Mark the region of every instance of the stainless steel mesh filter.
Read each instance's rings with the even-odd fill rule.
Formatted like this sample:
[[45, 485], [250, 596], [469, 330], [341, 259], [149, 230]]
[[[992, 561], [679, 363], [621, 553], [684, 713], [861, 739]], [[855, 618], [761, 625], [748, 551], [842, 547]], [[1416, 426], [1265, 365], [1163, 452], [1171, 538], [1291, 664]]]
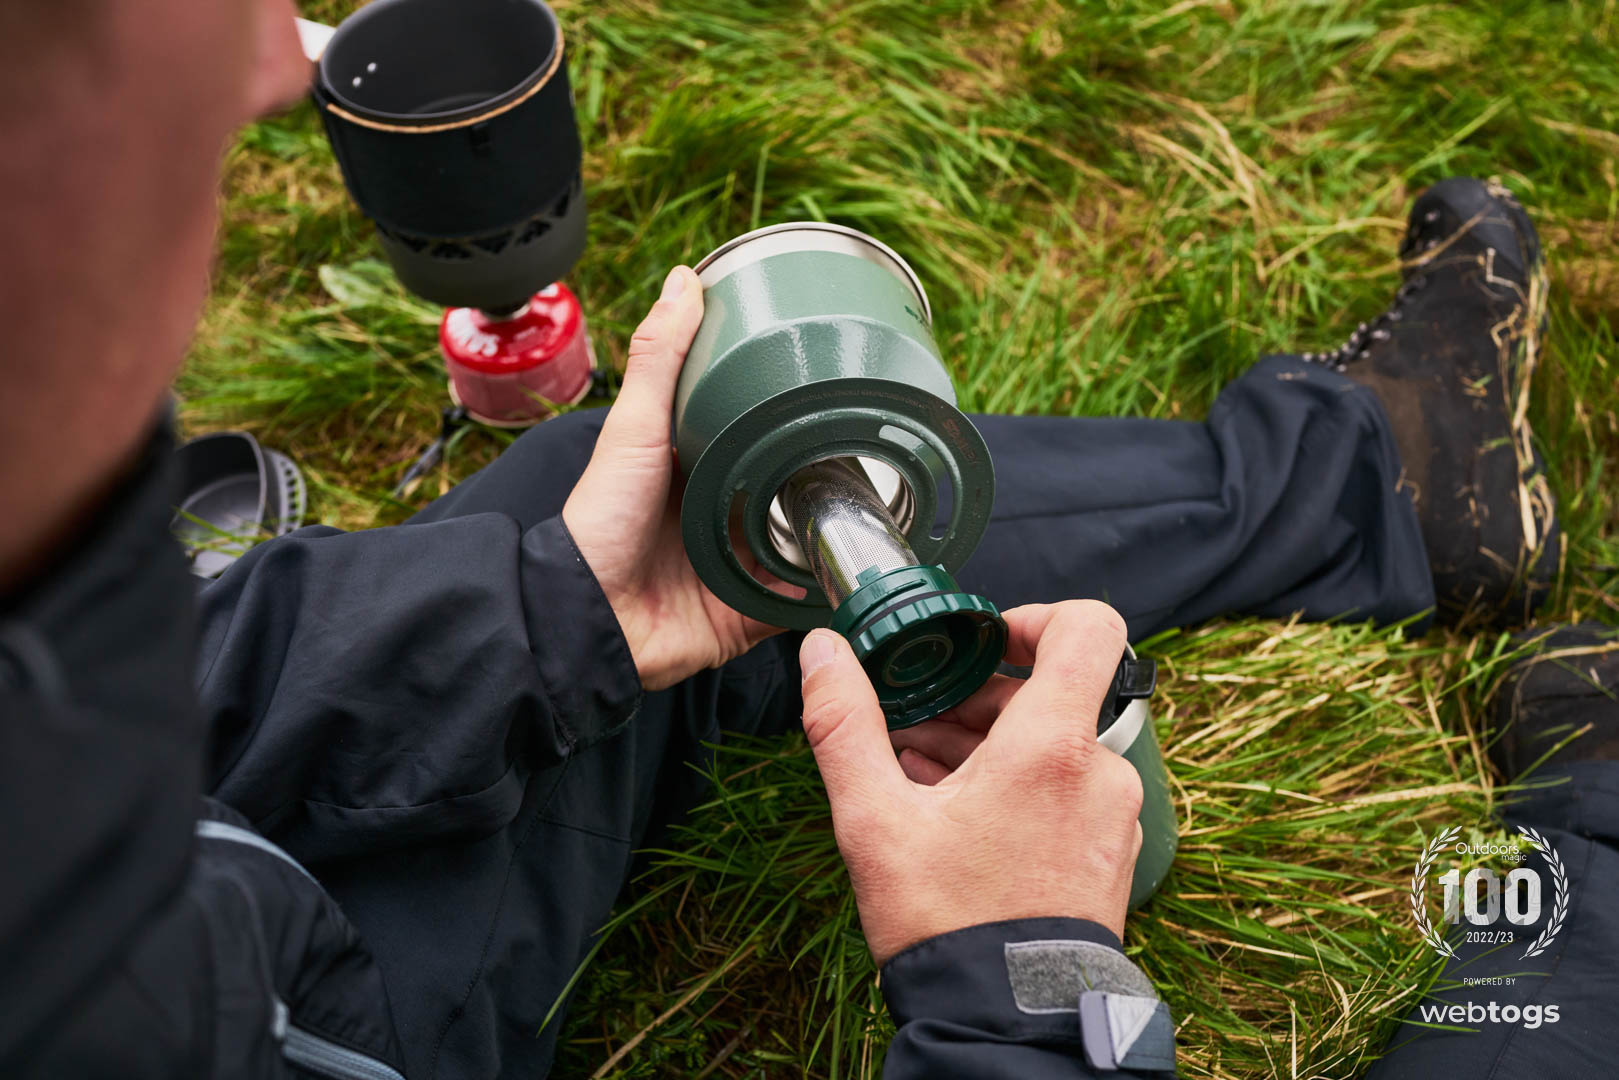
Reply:
[[859, 586], [859, 575], [872, 570], [882, 572], [918, 564], [918, 560], [857, 459], [841, 458], [817, 462], [796, 472], [780, 490], [781, 506], [812, 573], [833, 608], [842, 604]]
[[872, 684], [890, 729], [924, 722], [960, 703], [985, 683], [1004, 654], [1008, 631], [992, 602], [963, 591], [945, 567], [920, 563], [860, 458], [846, 457], [824, 460], [796, 471], [780, 489], [777, 500], [784, 520], [833, 611], [829, 627], [847, 639]]

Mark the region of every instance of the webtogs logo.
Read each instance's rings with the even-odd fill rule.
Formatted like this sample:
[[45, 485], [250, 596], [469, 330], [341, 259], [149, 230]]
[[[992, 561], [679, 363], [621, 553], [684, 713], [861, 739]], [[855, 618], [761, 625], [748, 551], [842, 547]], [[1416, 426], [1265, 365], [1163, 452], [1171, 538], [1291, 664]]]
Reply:
[[1558, 1023], [1560, 1019], [1560, 1006], [1553, 1004], [1543, 1006], [1535, 1004], [1521, 1006], [1513, 1005], [1500, 1006], [1492, 1001], [1486, 1005], [1477, 1003], [1421, 1005], [1419, 1011], [1423, 1021], [1429, 1024], [1480, 1024], [1484, 1022], [1513, 1024], [1522, 1023], [1526, 1029], [1534, 1029], [1546, 1024]]

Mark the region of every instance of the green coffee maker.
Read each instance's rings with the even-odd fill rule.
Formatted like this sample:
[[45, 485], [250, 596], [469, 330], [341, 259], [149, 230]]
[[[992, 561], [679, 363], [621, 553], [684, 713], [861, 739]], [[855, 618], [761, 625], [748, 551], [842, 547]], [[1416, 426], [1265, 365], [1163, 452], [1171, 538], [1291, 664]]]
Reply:
[[[682, 370], [674, 410], [676, 452], [687, 482], [680, 519], [688, 557], [707, 587], [730, 607], [763, 622], [800, 631], [828, 625], [846, 637], [871, 680], [891, 729], [906, 727], [939, 715], [974, 693], [1001, 666], [1007, 629], [992, 600], [962, 589], [954, 576], [983, 536], [993, 501], [994, 473], [987, 445], [957, 406], [953, 385], [932, 336], [932, 308], [915, 272], [894, 250], [858, 230], [820, 222], [792, 222], [755, 230], [723, 244], [695, 266], [705, 291], [705, 313]], [[1121, 662], [1101, 718], [1122, 753], [1141, 770], [1148, 799], [1141, 816], [1146, 834], [1133, 903], [1151, 894], [1168, 868], [1175, 846], [1175, 822], [1152, 724], [1144, 720], [1155, 669], [1131, 654]], [[803, 598], [782, 595], [770, 579], [802, 587]]]

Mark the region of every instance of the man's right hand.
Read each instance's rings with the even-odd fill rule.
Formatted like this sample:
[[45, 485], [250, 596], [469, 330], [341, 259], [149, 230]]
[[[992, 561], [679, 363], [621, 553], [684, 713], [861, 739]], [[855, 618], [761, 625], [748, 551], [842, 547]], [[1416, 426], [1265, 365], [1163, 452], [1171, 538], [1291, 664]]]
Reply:
[[1097, 742], [1097, 718], [1126, 641], [1124, 621], [1112, 608], [1097, 601], [1019, 607], [1004, 614], [1010, 631], [1007, 661], [1034, 666], [1026, 682], [998, 677], [955, 712], [986, 735], [952, 772], [933, 762], [908, 770], [924, 782], [913, 782], [895, 755], [875, 693], [847, 643], [833, 631], [817, 630], [802, 645], [804, 724], [831, 802], [836, 839], [849, 870], [867, 942], [878, 965], [912, 944], [954, 930], [992, 921], [1048, 916], [1094, 920], [1121, 938], [1132, 875], [1140, 844], [1141, 783], [1132, 765]]

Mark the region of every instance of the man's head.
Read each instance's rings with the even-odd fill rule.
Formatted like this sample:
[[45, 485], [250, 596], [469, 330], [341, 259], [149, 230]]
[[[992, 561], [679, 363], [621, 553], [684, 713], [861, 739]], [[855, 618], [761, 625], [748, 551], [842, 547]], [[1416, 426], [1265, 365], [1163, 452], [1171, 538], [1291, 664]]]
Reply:
[[0, 428], [0, 597], [11, 591], [39, 566], [45, 550], [77, 524], [116, 478], [150, 424], [181, 358], [206, 291], [214, 235], [219, 159], [230, 133], [251, 116], [297, 97], [310, 78], [295, 32], [291, 0], [54, 0], [0, 5], [0, 285], [0, 376], [7, 416]]

